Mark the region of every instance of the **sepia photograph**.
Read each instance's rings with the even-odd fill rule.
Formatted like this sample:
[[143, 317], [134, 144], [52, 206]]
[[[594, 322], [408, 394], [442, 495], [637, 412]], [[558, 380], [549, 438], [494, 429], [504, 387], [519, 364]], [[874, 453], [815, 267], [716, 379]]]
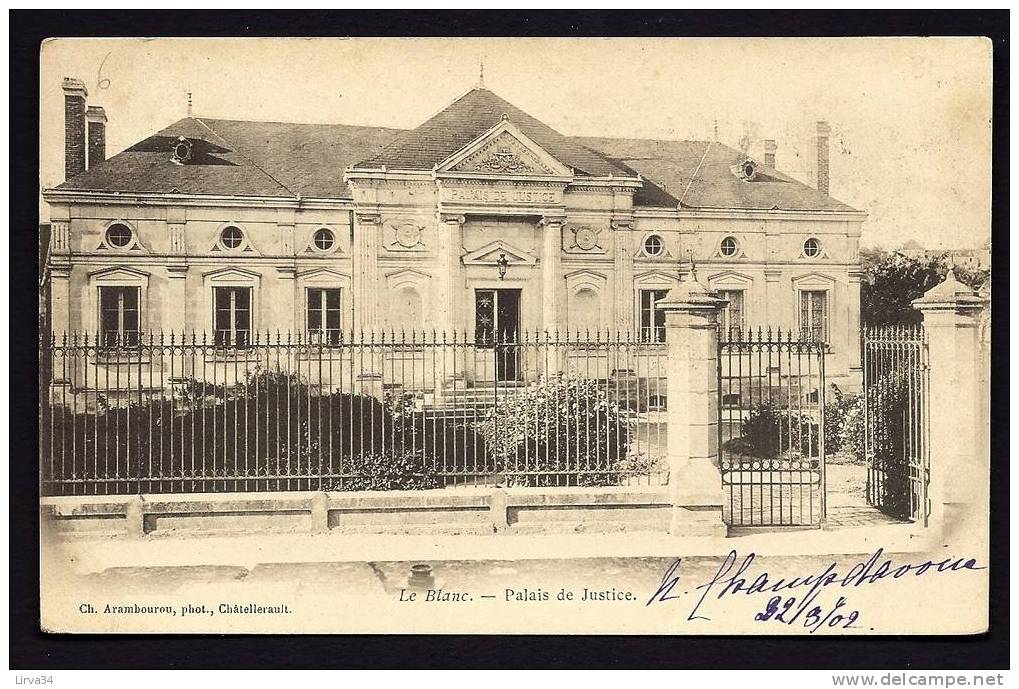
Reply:
[[528, 634], [864, 637], [983, 634], [990, 606], [992, 42], [983, 37], [702, 38], [147, 38], [49, 38], [39, 45], [39, 235], [38, 262], [40, 630], [48, 634]]

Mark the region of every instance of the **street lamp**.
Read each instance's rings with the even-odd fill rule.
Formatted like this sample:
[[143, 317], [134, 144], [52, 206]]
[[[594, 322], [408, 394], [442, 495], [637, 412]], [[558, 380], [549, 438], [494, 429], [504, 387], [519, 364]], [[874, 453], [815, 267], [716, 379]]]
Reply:
[[499, 275], [500, 280], [504, 279], [508, 269], [509, 262], [505, 254], [506, 253], [501, 253], [497, 263]]

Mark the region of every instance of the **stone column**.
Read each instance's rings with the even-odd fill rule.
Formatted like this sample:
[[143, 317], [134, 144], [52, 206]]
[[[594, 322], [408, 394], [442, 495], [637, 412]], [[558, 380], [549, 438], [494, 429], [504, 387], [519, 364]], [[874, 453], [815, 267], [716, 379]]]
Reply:
[[980, 319], [989, 301], [956, 279], [954, 271], [950, 271], [946, 280], [912, 303], [921, 312], [928, 339], [929, 365], [929, 421], [931, 525], [960, 527], [959, 519], [968, 515], [987, 517], [989, 456], [978, 449], [986, 446], [982, 436], [989, 431], [979, 421], [988, 416], [980, 407], [983, 397], [981, 389]]
[[378, 251], [380, 227], [380, 216], [374, 213], [356, 212], [355, 219], [353, 265], [354, 318], [356, 327], [368, 337], [378, 326], [377, 308], [378, 274]]
[[675, 535], [725, 536], [726, 530], [722, 515], [723, 500], [718, 439], [718, 338], [716, 326], [719, 313], [727, 303], [714, 291], [699, 282], [694, 270], [687, 279], [673, 289], [656, 307], [665, 311], [666, 325], [668, 405], [667, 419], [670, 472], [669, 482], [673, 505], [670, 532]]
[[560, 313], [560, 282], [562, 278], [561, 264], [562, 244], [562, 229], [565, 219], [561, 217], [545, 217], [541, 222], [543, 237], [541, 260], [542, 268], [541, 272], [542, 282], [542, 330], [553, 334], [560, 330], [565, 330], [559, 317]]

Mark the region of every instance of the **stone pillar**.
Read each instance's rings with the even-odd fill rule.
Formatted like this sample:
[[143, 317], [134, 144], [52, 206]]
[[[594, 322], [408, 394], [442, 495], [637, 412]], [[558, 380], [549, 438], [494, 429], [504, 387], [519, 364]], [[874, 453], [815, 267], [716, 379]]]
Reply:
[[848, 293], [847, 306], [848, 310], [847, 327], [848, 370], [851, 387], [859, 388], [862, 384], [861, 343], [860, 310], [861, 306], [861, 285], [862, 271], [857, 269], [849, 270], [848, 279]]
[[981, 391], [980, 320], [988, 300], [956, 279], [954, 271], [950, 271], [946, 280], [912, 303], [921, 312], [928, 339], [929, 363], [929, 422], [931, 524], [935, 526], [960, 525], [957, 518], [968, 515], [987, 517], [989, 456], [979, 450], [987, 445], [981, 436], [989, 431], [980, 422], [988, 416], [979, 406], [985, 398]]
[[721, 480], [718, 435], [718, 337], [716, 325], [719, 313], [727, 303], [714, 291], [698, 282], [695, 270], [656, 306], [665, 312], [666, 323], [668, 406], [667, 419], [670, 472], [669, 482], [673, 505], [670, 532], [675, 535], [725, 536], [726, 530], [722, 515], [723, 496]]
[[380, 215], [373, 213], [355, 212], [354, 246], [353, 257], [353, 279], [354, 319], [356, 328], [367, 336], [378, 328], [377, 308], [377, 292], [379, 288], [378, 275], [378, 251], [380, 227]]

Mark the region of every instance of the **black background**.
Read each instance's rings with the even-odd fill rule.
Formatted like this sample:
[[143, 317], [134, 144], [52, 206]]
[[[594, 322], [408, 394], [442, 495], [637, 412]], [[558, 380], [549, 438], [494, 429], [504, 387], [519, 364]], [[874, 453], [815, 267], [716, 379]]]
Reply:
[[[1008, 235], [1008, 117], [1008, 11], [745, 11], [667, 13], [571, 10], [540, 13], [489, 11], [440, 12], [364, 11], [227, 12], [219, 11], [10, 11], [10, 19], [10, 327], [10, 664], [12, 669], [223, 668], [603, 668], [1003, 669], [1008, 667]], [[44, 634], [39, 631], [37, 310], [39, 47], [45, 37], [178, 36], [646, 36], [884, 36], [915, 35], [988, 36], [994, 44], [993, 213], [992, 492], [990, 630], [975, 636], [775, 638], [771, 637], [559, 636], [207, 636], [145, 635], [117, 636]]]

